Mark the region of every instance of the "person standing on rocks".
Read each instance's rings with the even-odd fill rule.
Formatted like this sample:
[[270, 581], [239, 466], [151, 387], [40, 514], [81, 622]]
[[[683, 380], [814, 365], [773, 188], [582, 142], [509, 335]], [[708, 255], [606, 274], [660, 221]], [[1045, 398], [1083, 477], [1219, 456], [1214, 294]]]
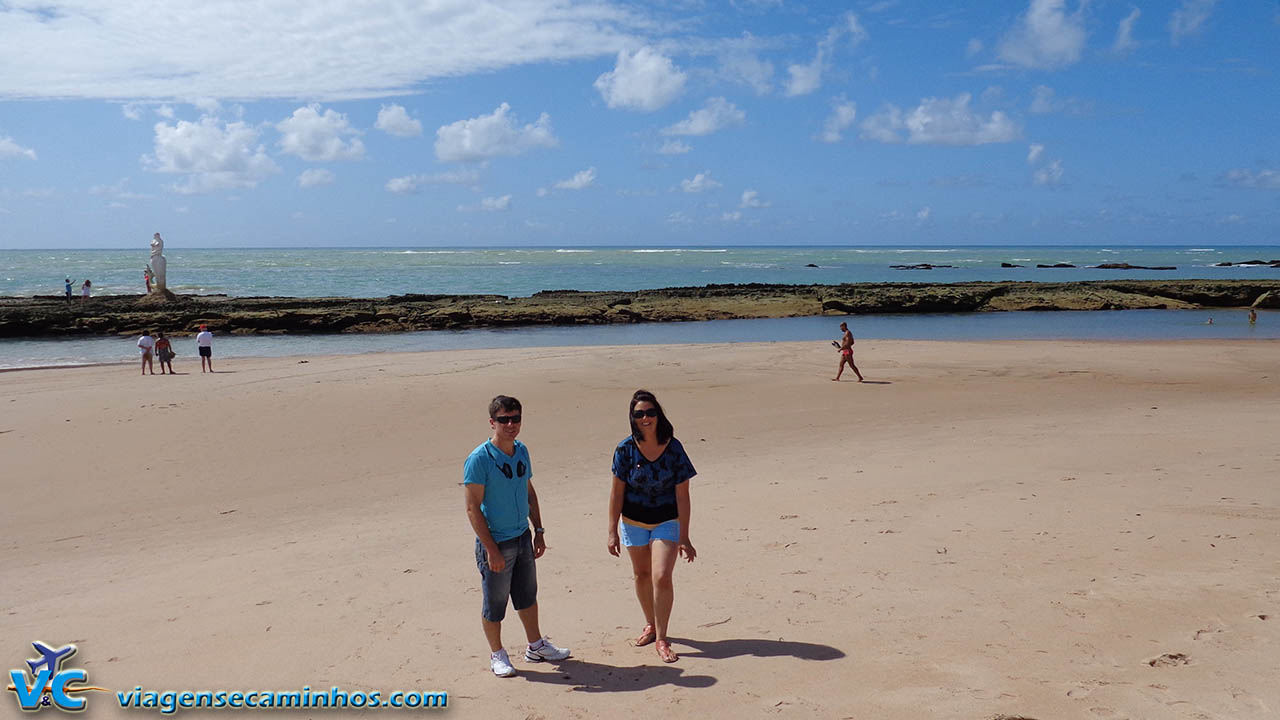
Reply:
[[841, 339], [833, 342], [841, 356], [838, 365], [836, 377], [831, 380], [836, 381], [840, 381], [846, 363], [858, 378], [858, 382], [863, 382], [864, 378], [854, 363], [852, 346], [855, 342], [854, 338], [848, 328], [847, 323], [843, 322], [839, 325], [842, 332]]
[[66, 301], [70, 304], [72, 300], [72, 295], [73, 293], [71, 279], [70, 281], [69, 277], [65, 279], [65, 293]]
[[91, 281], [87, 278], [83, 283], [81, 287], [81, 302], [87, 301], [90, 297], [91, 293]]
[[201, 324], [199, 332], [196, 337], [196, 342], [201, 362], [202, 374], [207, 371], [211, 373], [214, 372], [212, 368], [211, 350], [213, 335], [207, 329], [207, 325]]

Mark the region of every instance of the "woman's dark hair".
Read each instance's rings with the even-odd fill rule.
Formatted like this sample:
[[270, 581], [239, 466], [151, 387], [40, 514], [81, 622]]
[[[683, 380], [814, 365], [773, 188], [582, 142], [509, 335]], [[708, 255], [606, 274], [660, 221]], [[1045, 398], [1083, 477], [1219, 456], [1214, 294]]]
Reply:
[[638, 441], [643, 437], [632, 414], [638, 402], [649, 402], [658, 411], [656, 429], [657, 440], [660, 444], [668, 442], [674, 435], [673, 425], [668, 419], [656, 397], [649, 391], [641, 389], [634, 393], [629, 405], [628, 416], [633, 438]]
[[518, 413], [522, 412], [522, 407], [520, 401], [513, 397], [502, 395], [498, 395], [490, 402], [488, 410], [490, 418], [494, 418], [499, 410]]

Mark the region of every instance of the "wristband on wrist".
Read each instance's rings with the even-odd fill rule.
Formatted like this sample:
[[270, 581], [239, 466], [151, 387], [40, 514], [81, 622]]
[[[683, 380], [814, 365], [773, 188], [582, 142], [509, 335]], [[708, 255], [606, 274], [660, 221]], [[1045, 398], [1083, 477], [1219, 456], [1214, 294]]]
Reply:
[[534, 527], [534, 532], [538, 534], [542, 534], [545, 533], [545, 529], [540, 527]]

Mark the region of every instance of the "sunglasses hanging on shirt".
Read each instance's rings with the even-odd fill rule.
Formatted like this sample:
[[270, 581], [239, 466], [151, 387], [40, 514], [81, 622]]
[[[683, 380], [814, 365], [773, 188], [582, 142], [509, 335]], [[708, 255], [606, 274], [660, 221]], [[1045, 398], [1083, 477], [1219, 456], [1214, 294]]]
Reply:
[[514, 477], [523, 478], [526, 472], [526, 467], [523, 461], [518, 461], [515, 469], [514, 476], [510, 463], [505, 463], [499, 464], [496, 457], [494, 457], [490, 449], [486, 446], [486, 451], [495, 465], [503, 474], [506, 478], [511, 479]]

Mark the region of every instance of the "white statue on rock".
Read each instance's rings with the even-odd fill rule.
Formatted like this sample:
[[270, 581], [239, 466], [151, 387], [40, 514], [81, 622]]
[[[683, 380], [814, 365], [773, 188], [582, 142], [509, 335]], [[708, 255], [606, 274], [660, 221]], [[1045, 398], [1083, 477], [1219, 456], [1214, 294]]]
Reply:
[[155, 292], [163, 293], [166, 289], [166, 260], [163, 254], [164, 242], [158, 232], [153, 235], [151, 242], [151, 257], [150, 266], [151, 266]]

